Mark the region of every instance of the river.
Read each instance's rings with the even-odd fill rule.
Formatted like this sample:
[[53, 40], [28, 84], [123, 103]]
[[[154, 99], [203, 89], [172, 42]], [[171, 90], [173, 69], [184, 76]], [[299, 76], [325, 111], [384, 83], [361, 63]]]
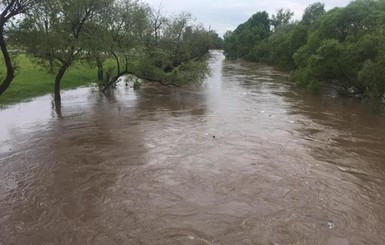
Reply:
[[243, 244], [282, 245], [287, 244], [370, 245], [385, 245], [385, 116], [372, 111], [368, 104], [354, 99], [310, 95], [293, 88], [287, 74], [266, 66], [239, 61], [226, 61], [220, 51], [213, 51], [210, 60], [212, 74], [199, 88], [181, 89], [147, 86], [136, 92], [123, 86], [104, 96], [93, 87], [64, 92], [60, 113], [56, 113], [49, 95], [0, 110], [0, 244]]

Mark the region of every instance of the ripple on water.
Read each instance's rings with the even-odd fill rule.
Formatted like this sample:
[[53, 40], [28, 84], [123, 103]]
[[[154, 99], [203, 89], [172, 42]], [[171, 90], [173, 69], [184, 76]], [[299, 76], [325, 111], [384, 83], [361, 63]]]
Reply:
[[194, 89], [146, 88], [136, 91], [119, 87], [105, 96], [86, 88], [64, 93], [61, 115], [55, 115], [49, 97], [44, 98], [0, 112], [0, 118], [27, 110], [34, 112], [33, 116], [25, 114], [27, 124], [20, 124], [19, 114], [6, 122], [7, 134], [0, 130], [0, 244], [266, 244], [371, 244], [385, 244], [385, 191], [384, 187], [385, 177], [383, 139], [384, 119], [369, 115], [361, 103], [342, 102], [337, 98], [307, 95], [291, 88], [287, 75], [266, 66], [240, 61], [224, 61], [221, 53], [215, 52], [211, 61], [212, 76], [205, 81], [203, 88]]

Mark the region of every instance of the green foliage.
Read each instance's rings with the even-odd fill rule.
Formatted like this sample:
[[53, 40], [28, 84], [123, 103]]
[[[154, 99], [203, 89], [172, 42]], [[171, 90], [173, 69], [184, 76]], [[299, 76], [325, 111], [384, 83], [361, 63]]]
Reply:
[[238, 41], [236, 35], [231, 31], [227, 31], [224, 35], [224, 49], [226, 58], [232, 60], [237, 59], [238, 47]]
[[297, 85], [303, 87], [312, 92], [316, 92], [318, 88], [325, 85], [337, 88], [339, 92], [347, 95], [352, 94], [366, 96], [378, 100], [383, 97], [384, 93], [385, 76], [381, 75], [381, 69], [385, 64], [385, 36], [384, 32], [385, 22], [385, 1], [379, 0], [357, 0], [342, 8], [335, 8], [326, 12], [322, 3], [315, 3], [306, 8], [301, 21], [290, 23], [291, 11], [280, 10], [269, 19], [271, 28], [264, 37], [257, 32], [253, 32], [250, 23], [257, 26], [262, 22], [261, 18], [251, 18], [246, 22], [238, 26], [236, 30], [226, 33], [224, 43], [226, 58], [242, 58], [272, 64], [293, 71], [292, 76]]
[[366, 95], [375, 100], [380, 100], [384, 98], [385, 88], [385, 74], [383, 70], [385, 66], [385, 61], [384, 50], [380, 50], [381, 54], [377, 56], [372, 60], [366, 60], [361, 69], [358, 73], [358, 80], [366, 89], [365, 91]]
[[326, 13], [325, 9], [324, 8], [324, 4], [318, 2], [313, 4], [312, 4], [306, 8], [302, 18], [302, 23], [306, 25], [308, 25], [312, 24], [319, 18]]
[[217, 33], [211, 30], [212, 31], [209, 31], [210, 38], [211, 40], [211, 44], [210, 49], [223, 49], [224, 47], [224, 40], [220, 37], [219, 36]]
[[21, 49], [30, 56], [35, 64], [51, 73], [56, 73], [55, 82], [55, 99], [60, 99], [60, 87], [62, 76], [75, 63], [81, 63], [91, 67], [98, 67], [97, 73], [99, 80], [104, 80], [105, 85], [111, 86], [118, 76], [127, 73], [145, 77], [150, 80], [160, 81], [167, 84], [180, 85], [198, 81], [209, 73], [206, 57], [210, 48], [223, 48], [223, 40], [212, 30], [208, 31], [201, 25], [194, 23], [191, 14], [185, 12], [175, 16], [164, 16], [160, 10], [153, 10], [145, 3], [135, 0], [39, 0], [33, 12], [21, 19], [17, 20], [9, 32], [13, 44], [17, 49]]
[[270, 21], [272, 26], [276, 29], [281, 26], [284, 25], [289, 24], [291, 18], [293, 17], [294, 13], [289, 10], [279, 9], [276, 15], [272, 15], [272, 17]]
[[[369, 76], [368, 72], [375, 71], [375, 66], [370, 61], [377, 58], [380, 49], [382, 45], [380, 41], [381, 37], [379, 29], [384, 20], [379, 17], [380, 6], [377, 1], [354, 1], [345, 8], [334, 9], [322, 16], [317, 24], [320, 28], [316, 31], [314, 27], [309, 33], [309, 38], [307, 44], [300, 48], [294, 56], [295, 63], [299, 74], [309, 73], [311, 79], [307, 81], [308, 84], [312, 80], [320, 81], [332, 85], [336, 85], [343, 89], [342, 92], [346, 94], [351, 93], [365, 95], [374, 97], [373, 89], [381, 93], [378, 86], [369, 87], [366, 81], [365, 83], [362, 77]], [[297, 76], [296, 79], [303, 79], [303, 76]], [[375, 23], [373, 18], [378, 18]], [[302, 81], [299, 83], [306, 83], [306, 81]], [[385, 8], [380, 11], [384, 12]]]
[[269, 54], [267, 62], [274, 64], [280, 67], [286, 68], [290, 68], [294, 67], [294, 63], [292, 57], [295, 50], [292, 49], [292, 39], [294, 34], [293, 31], [294, 25], [285, 25], [281, 26], [273, 33], [272, 33], [267, 40], [267, 47], [269, 48], [268, 52]]
[[228, 58], [233, 59], [240, 58], [244, 58], [250, 60], [255, 60], [255, 56], [253, 52], [254, 47], [260, 42], [264, 40], [269, 36], [270, 30], [270, 21], [269, 16], [267, 12], [263, 11], [264, 12], [258, 12], [255, 14], [248, 20], [244, 23], [240, 25], [232, 32], [227, 32], [224, 37], [224, 50]]

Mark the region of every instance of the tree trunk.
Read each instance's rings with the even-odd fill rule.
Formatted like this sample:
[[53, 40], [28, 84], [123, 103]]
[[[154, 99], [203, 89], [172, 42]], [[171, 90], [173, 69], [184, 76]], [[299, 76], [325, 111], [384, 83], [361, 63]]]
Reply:
[[108, 89], [117, 82], [117, 81], [120, 77], [124, 75], [129, 74], [128, 71], [124, 71], [124, 72], [119, 73], [109, 81], [108, 82], [103, 88], [102, 91], [103, 93], [107, 91], [107, 89]]
[[104, 77], [104, 73], [103, 64], [99, 56], [96, 57], [96, 62], [98, 70], [97, 75], [98, 75], [98, 79], [99, 81], [103, 81]]
[[113, 78], [103, 87], [102, 92], [104, 93], [113, 85], [114, 85], [121, 76], [129, 74], [135, 76], [140, 79], [152, 82], [158, 83], [164, 86], [175, 87], [179, 87], [183, 86], [183, 84], [179, 84], [167, 83], [166, 81], [158, 80], [147, 77], [140, 75], [138, 75], [128, 71], [124, 71], [118, 74]]
[[61, 79], [63, 78], [64, 74], [70, 65], [65, 64], [63, 65], [62, 65], [57, 74], [55, 78], [54, 93], [54, 99], [55, 101], [59, 101], [61, 100], [60, 89]]
[[0, 28], [0, 46], [4, 59], [7, 71], [6, 70], [7, 73], [5, 78], [0, 85], [0, 95], [2, 95], [9, 87], [14, 77], [14, 68], [7, 48], [6, 45], [4, 37], [4, 24], [6, 23], [0, 23], [1, 27]]
[[117, 65], [117, 73], [120, 74], [120, 62], [118, 57], [115, 53], [111, 51], [111, 53], [114, 57], [116, 61]]
[[54, 72], [54, 67], [53, 58], [50, 57], [49, 60], [49, 68], [48, 73], [53, 74]]
[[56, 100], [52, 103], [54, 103], [54, 108], [56, 113], [58, 117], [58, 118], [62, 118], [62, 112], [61, 108], [62, 110], [61, 102], [60, 100]]

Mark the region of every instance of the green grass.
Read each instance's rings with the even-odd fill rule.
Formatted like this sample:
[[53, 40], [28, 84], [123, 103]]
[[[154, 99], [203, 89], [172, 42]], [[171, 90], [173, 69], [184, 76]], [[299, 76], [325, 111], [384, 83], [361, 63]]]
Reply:
[[[12, 104], [30, 99], [35, 97], [53, 93], [55, 74], [48, 73], [45, 69], [34, 63], [30, 59], [24, 55], [17, 55], [16, 61], [18, 68], [17, 74], [10, 86], [0, 97], [0, 106], [5, 105]], [[78, 63], [75, 63], [65, 74], [60, 85], [62, 89], [70, 89], [89, 84], [97, 79], [97, 71], [89, 66]], [[1, 62], [0, 67], [0, 78], [5, 77], [5, 68], [3, 62]]]

